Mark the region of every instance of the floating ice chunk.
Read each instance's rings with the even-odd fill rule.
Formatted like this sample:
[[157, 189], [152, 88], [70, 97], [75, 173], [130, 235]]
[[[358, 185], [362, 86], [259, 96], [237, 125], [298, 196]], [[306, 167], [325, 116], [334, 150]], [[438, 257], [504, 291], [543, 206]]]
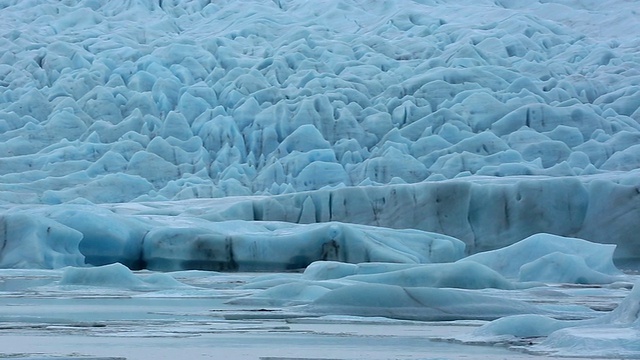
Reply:
[[89, 286], [117, 288], [136, 290], [153, 290], [166, 289], [183, 288], [188, 286], [178, 281], [169, 275], [165, 274], [154, 274], [144, 277], [137, 276], [125, 266], [119, 263], [116, 263], [107, 265], [95, 267], [83, 268], [71, 267], [64, 269], [59, 285]]
[[640, 282], [636, 282], [630, 292], [616, 308], [608, 314], [599, 319], [602, 323], [616, 325], [632, 325], [637, 327], [640, 323]]
[[145, 283], [145, 288], [150, 290], [165, 289], [174, 289], [187, 288], [191, 286], [183, 283], [172, 276], [167, 274], [157, 273], [146, 275], [147, 276], [141, 276], [142, 281]]
[[558, 252], [553, 252], [521, 266], [518, 277], [519, 281], [538, 281], [556, 283], [595, 284], [611, 283], [617, 280], [617, 277], [594, 270], [587, 265], [584, 258], [580, 256]]
[[[510, 278], [519, 278], [524, 281], [575, 281], [581, 283], [594, 283], [615, 281], [614, 275], [621, 274], [613, 263], [613, 253], [616, 245], [599, 244], [580, 239], [563, 237], [549, 234], [536, 234], [510, 246], [501, 249], [475, 254], [461, 260], [461, 262], [472, 261], [483, 264]], [[565, 272], [574, 268], [575, 270]]]
[[249, 296], [236, 298], [229, 301], [230, 304], [246, 304], [266, 306], [286, 306], [302, 304], [307, 304], [327, 293], [333, 289], [342, 286], [325, 282], [295, 281], [276, 285], [258, 293]]
[[637, 340], [640, 335], [640, 323], [638, 314], [640, 309], [640, 287], [637, 282], [628, 296], [621, 302], [619, 306], [610, 313], [587, 324], [574, 324], [578, 326], [564, 328], [551, 333], [541, 344], [534, 346], [533, 350], [564, 356], [613, 357], [630, 358], [637, 358], [640, 354], [640, 347]]
[[547, 336], [553, 332], [566, 327], [576, 326], [577, 321], [557, 320], [544, 315], [528, 314], [523, 314], [504, 317], [493, 321], [481, 327], [474, 332], [474, 336], [487, 337], [498, 337], [502, 336], [523, 338], [540, 337]]
[[430, 287], [473, 289], [490, 288], [513, 289], [514, 285], [496, 272], [483, 265], [475, 264], [471, 266], [463, 262], [419, 265], [407, 264], [365, 263], [356, 265], [331, 262], [313, 262], [305, 271], [303, 277], [307, 279], [321, 280], [330, 279], [338, 279], [369, 283], [395, 285], [405, 287]]
[[265, 290], [279, 285], [292, 283], [300, 280], [302, 274], [296, 273], [274, 273], [272, 274], [258, 276], [248, 280], [247, 283], [238, 287], [240, 289], [260, 289]]
[[304, 271], [303, 276], [305, 279], [320, 280], [328, 280], [341, 278], [358, 273], [360, 268], [360, 265], [355, 264], [331, 261], [317, 261], [309, 265]]
[[427, 287], [450, 288], [473, 289], [491, 288], [508, 289], [513, 289], [514, 285], [508, 281], [496, 272], [485, 266], [478, 264], [470, 266], [462, 262], [454, 263], [430, 264], [376, 274], [356, 274], [344, 277], [343, 279], [347, 280], [371, 283], [382, 284], [395, 285], [403, 287]]
[[322, 296], [306, 307], [305, 311], [317, 314], [323, 314], [365, 316], [371, 317], [376, 316], [409, 320], [459, 320], [466, 319], [491, 320], [505, 316], [519, 314], [542, 314], [546, 312], [524, 302], [493, 297], [458, 289], [445, 289], [418, 287], [406, 287], [378, 284], [356, 284], [342, 287], [331, 291]]
[[90, 268], [76, 268], [72, 267], [64, 269], [62, 277], [60, 281], [60, 285], [73, 285], [94, 286], [124, 288], [140, 288], [144, 286], [144, 282], [133, 274], [126, 266], [118, 263]]
[[622, 358], [637, 358], [640, 354], [640, 348], [637, 340], [640, 335], [640, 330], [636, 327], [604, 326], [600, 326], [572, 327], [562, 329], [552, 333], [539, 345], [532, 347], [532, 350], [554, 355], [559, 356], [575, 357], [579, 356], [583, 357]]
[[551, 352], [558, 355], [601, 356], [609, 357], [612, 353], [618, 356], [633, 354], [637, 355], [640, 350], [637, 346], [632, 344], [631, 338], [638, 335], [638, 311], [640, 307], [638, 286], [636, 285], [629, 295], [620, 303], [616, 309], [605, 315], [595, 318], [583, 320], [559, 320], [547, 316], [535, 314], [528, 314], [509, 316], [495, 320], [474, 331], [474, 335], [491, 341], [509, 340], [513, 338], [547, 337], [541, 344], [532, 346], [532, 350], [546, 353]]

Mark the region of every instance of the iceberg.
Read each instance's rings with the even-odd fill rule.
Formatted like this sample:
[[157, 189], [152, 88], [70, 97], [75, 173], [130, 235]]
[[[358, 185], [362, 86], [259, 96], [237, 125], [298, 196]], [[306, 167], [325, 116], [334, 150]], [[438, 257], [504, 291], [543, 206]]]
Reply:
[[132, 273], [127, 267], [119, 263], [94, 267], [71, 267], [65, 268], [58, 285], [65, 286], [85, 286], [130, 289], [152, 291], [150, 290], [184, 288], [188, 286], [178, 281], [169, 275], [163, 274], [155, 274], [141, 278]]
[[638, 286], [637, 282], [631, 291], [613, 311], [592, 319], [580, 320], [558, 320], [545, 315], [531, 314], [508, 316], [490, 322], [475, 330], [473, 338], [497, 341], [509, 341], [515, 343], [517, 338], [524, 339], [543, 339], [529, 348], [535, 353], [550, 354], [558, 356], [613, 356], [633, 358], [638, 355], [639, 348], [633, 339], [638, 336]]
[[634, 357], [638, 356], [640, 349], [632, 339], [638, 335], [638, 312], [640, 287], [636, 282], [632, 290], [614, 310], [587, 325], [570, 327], [551, 333], [538, 347], [552, 349], [553, 353], [564, 354], [570, 351], [578, 355], [590, 352], [595, 355], [608, 354], [614, 354], [625, 357]]
[[323, 261], [310, 264], [303, 273], [303, 278], [313, 280], [326, 280], [337, 279], [367, 283], [384, 284], [408, 287], [426, 287], [447, 288], [480, 289], [487, 288], [512, 289], [516, 286], [493, 270], [481, 264], [470, 262], [447, 263], [420, 265], [389, 263], [372, 263], [350, 264]]
[[591, 243], [581, 239], [559, 237], [555, 235], [545, 234], [535, 234], [515, 244], [496, 250], [474, 254], [459, 261], [462, 262], [476, 262], [486, 266], [509, 278], [516, 278], [520, 281], [546, 281], [554, 283], [571, 283], [592, 284], [614, 282], [621, 273], [613, 263], [613, 254], [616, 246], [604, 244]]
[[330, 291], [313, 301], [305, 310], [315, 314], [332, 314], [373, 317], [385, 317], [395, 319], [431, 321], [462, 320], [489, 320], [515, 314], [544, 312], [527, 303], [453, 289], [444, 289], [424, 287], [403, 287], [394, 285], [372, 284], [355, 284]]

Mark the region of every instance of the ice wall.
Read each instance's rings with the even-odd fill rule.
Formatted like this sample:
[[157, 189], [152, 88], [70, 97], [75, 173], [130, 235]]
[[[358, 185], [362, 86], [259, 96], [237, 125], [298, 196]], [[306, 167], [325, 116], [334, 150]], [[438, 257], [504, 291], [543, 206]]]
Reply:
[[[67, 259], [64, 265], [86, 262], [95, 265], [121, 262], [134, 268], [147, 267], [158, 269], [204, 268], [219, 270], [269, 270], [301, 268], [316, 260], [333, 260], [351, 262], [381, 261], [423, 263], [433, 256], [440, 261], [454, 261], [466, 254], [501, 248], [538, 233], [544, 232], [616, 245], [615, 258], [640, 257], [637, 241], [640, 196], [636, 186], [621, 184], [596, 176], [587, 181], [583, 178], [543, 178], [454, 180], [383, 186], [353, 187], [271, 196], [255, 196], [113, 204], [13, 205], [0, 215], [2, 249], [1, 266], [18, 266], [20, 253], [29, 254], [34, 243], [53, 249], [61, 248], [74, 262]], [[57, 267], [56, 261], [25, 259], [22, 266]], [[572, 245], [566, 238], [548, 236], [541, 239], [547, 242], [557, 242], [560, 248]], [[446, 247], [433, 246], [434, 239], [443, 239]], [[613, 247], [603, 247], [599, 252], [614, 252]], [[531, 246], [547, 247], [533, 239]]]
[[460, 240], [444, 235], [409, 229], [400, 230], [335, 222], [303, 225], [284, 222], [231, 220], [227, 221], [213, 221], [191, 216], [170, 216], [166, 214], [143, 214], [123, 216], [95, 206], [66, 204], [57, 206], [46, 206], [34, 209], [16, 210], [14, 214], [0, 216], [0, 267], [23, 268], [59, 268], [67, 266], [100, 265], [119, 263], [135, 269], [142, 268], [165, 271], [192, 269], [220, 271], [279, 271], [303, 269], [314, 261], [327, 260], [352, 263], [371, 262], [411, 263], [416, 264], [456, 261], [464, 256], [465, 244]]
[[109, 204], [101, 205], [121, 215], [167, 214], [178, 216], [196, 217], [212, 221], [230, 220], [234, 219], [302, 223], [313, 223], [335, 221], [400, 229], [415, 229], [449, 235], [465, 242], [467, 254], [496, 249], [512, 244], [533, 234], [542, 232], [585, 239], [595, 242], [617, 244], [616, 257], [640, 257], [637, 235], [640, 230], [640, 223], [634, 220], [640, 216], [639, 172], [622, 174], [595, 175], [587, 177], [516, 177], [502, 178], [478, 177], [412, 184], [348, 187], [270, 196], [246, 197], [232, 197], [221, 199], [204, 199], [174, 202], [152, 202], [140, 203], [136, 206]]

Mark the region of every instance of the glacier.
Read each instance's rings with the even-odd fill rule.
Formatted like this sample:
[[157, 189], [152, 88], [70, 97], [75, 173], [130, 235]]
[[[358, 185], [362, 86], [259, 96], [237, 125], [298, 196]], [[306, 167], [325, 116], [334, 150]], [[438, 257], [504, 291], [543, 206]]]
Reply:
[[[0, 311], [1, 331], [17, 331], [16, 339], [50, 336], [49, 329], [85, 329], [54, 336], [81, 344], [88, 358], [114, 358], [88, 338], [103, 335], [117, 345], [122, 334], [132, 332], [159, 349], [154, 358], [169, 357], [171, 345], [153, 342], [154, 331], [180, 349], [182, 334], [198, 334], [224, 348], [229, 358], [302, 359], [322, 347], [322, 326], [340, 343], [340, 326], [386, 338], [378, 352], [356, 354], [348, 345], [326, 355], [337, 358], [399, 358], [394, 346], [412, 350], [418, 340], [407, 335], [421, 325], [426, 349], [437, 349], [437, 341], [455, 346], [455, 351], [438, 350], [437, 358], [457, 358], [468, 353], [527, 358], [543, 356], [639, 357], [637, 325], [640, 194], [640, 26], [635, 2], [622, 0], [479, 1], [443, 0], [330, 0], [312, 3], [295, 0], [210, 1], [206, 0], [0, 0], [0, 294], [24, 306]], [[271, 330], [301, 348], [300, 352], [241, 352], [242, 346], [224, 346], [225, 341], [242, 342], [242, 327], [253, 321], [262, 322], [245, 337], [258, 345]], [[8, 356], [34, 359], [43, 355], [78, 357], [61, 346], [32, 352], [9, 338], [0, 339]], [[128, 352], [116, 356], [146, 359], [150, 353], [126, 345]], [[111, 296], [149, 310], [147, 315], [110, 301]], [[471, 349], [478, 344], [501, 345], [505, 353]], [[35, 304], [60, 309], [60, 319], [44, 313]], [[311, 326], [309, 339], [283, 328], [304, 328]], [[389, 337], [375, 329], [382, 324], [398, 330]], [[72, 299], [89, 311], [75, 316]], [[207, 311], [220, 315], [209, 330]], [[142, 321], [143, 325], [121, 324], [125, 317]], [[418, 358], [425, 348], [415, 348], [406, 358]], [[95, 310], [90, 299], [100, 302], [106, 310]], [[361, 351], [373, 344], [357, 339]], [[186, 314], [174, 315], [183, 300]], [[445, 330], [442, 335], [429, 330], [433, 325]], [[224, 341], [211, 334], [230, 332]], [[156, 323], [175, 331], [153, 330]]]
[[[295, 2], [252, 1], [250, 17], [240, 5], [189, 1], [178, 3], [143, 0], [112, 4], [102, 1], [41, 2], [7, 2], [3, 9], [4, 32], [0, 108], [0, 204], [6, 213], [17, 205], [93, 204], [99, 208], [111, 204], [209, 199], [213, 209], [220, 199], [261, 195], [260, 205], [230, 218], [308, 223], [334, 221], [436, 232], [464, 240], [470, 253], [501, 248], [539, 232], [617, 244], [617, 257], [639, 257], [637, 242], [639, 139], [636, 40], [622, 32], [605, 35], [597, 31], [616, 18], [597, 5], [583, 5], [580, 1], [527, 5], [516, 2], [477, 4], [381, 1], [366, 5], [353, 2], [303, 6]], [[492, 9], [486, 20], [456, 14]], [[422, 210], [426, 216], [416, 218], [399, 214], [409, 208]], [[582, 22], [552, 14], [573, 9]]]

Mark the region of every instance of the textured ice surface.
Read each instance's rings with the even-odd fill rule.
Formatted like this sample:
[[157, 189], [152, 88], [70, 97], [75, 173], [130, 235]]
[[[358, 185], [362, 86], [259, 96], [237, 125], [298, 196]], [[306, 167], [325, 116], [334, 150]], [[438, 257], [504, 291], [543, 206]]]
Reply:
[[[124, 282], [107, 286], [96, 277], [81, 284], [69, 285], [60, 283], [65, 271], [0, 269], [0, 317], [4, 325], [0, 328], [0, 343], [5, 357], [20, 359], [123, 359], [142, 360], [151, 357], [156, 359], [222, 357], [233, 359], [313, 359], [384, 360], [401, 356], [406, 359], [433, 359], [495, 359], [536, 360], [538, 356], [494, 346], [484, 338], [474, 337], [477, 341], [473, 345], [449, 342], [448, 339], [472, 335], [485, 321], [426, 322], [377, 317], [329, 314], [323, 315], [301, 310], [299, 305], [255, 303], [232, 304], [229, 299], [245, 298], [260, 291], [246, 287], [269, 279], [289, 280], [300, 278], [300, 274], [274, 274], [262, 275], [243, 273], [226, 274], [201, 271], [178, 272], [159, 274], [146, 271], [134, 272], [111, 266], [98, 269], [96, 273], [111, 274], [120, 273], [127, 278], [145, 281], [157, 275], [174, 278], [190, 287], [130, 287]], [[549, 293], [535, 295], [529, 291], [486, 289], [482, 299], [500, 297], [507, 305], [516, 303], [531, 308], [541, 301], [549, 305], [569, 307], [579, 303], [597, 307], [602, 301], [602, 292], [581, 293], [580, 289], [542, 287], [534, 291]], [[629, 291], [624, 289], [608, 293], [608, 299], [615, 307]], [[573, 312], [595, 318], [598, 312]], [[455, 293], [450, 291], [431, 291], [433, 295]], [[544, 359], [559, 359], [546, 351]]]
[[548, 336], [553, 332], [566, 327], [576, 326], [576, 324], [584, 324], [588, 322], [580, 321], [557, 320], [543, 315], [529, 314], [524, 315], [515, 315], [500, 318], [482, 326], [475, 331], [474, 335], [480, 337], [497, 337], [501, 336], [504, 338], [514, 337], [523, 338], [532, 338]]
[[[81, 198], [96, 202], [128, 201], [138, 198], [175, 199], [260, 193], [273, 194], [343, 185], [405, 183], [475, 174], [498, 176], [521, 175], [571, 176], [638, 168], [639, 108], [636, 42], [625, 33], [598, 32], [624, 14], [629, 4], [619, 1], [602, 9], [597, 5], [549, 3], [520, 6], [485, 1], [471, 5], [451, 1], [446, 6], [414, 1], [361, 3], [332, 1], [314, 5], [295, 2], [208, 3], [194, 0], [179, 3], [132, 1], [115, 5], [99, 1], [52, 2], [7, 2], [3, 9], [2, 75], [0, 106], [3, 201], [55, 203]], [[627, 18], [626, 26], [632, 29], [638, 22]], [[463, 17], [481, 11], [487, 16]], [[608, 7], [620, 12], [606, 13]]]
[[465, 258], [461, 262], [471, 261], [483, 264], [503, 275], [510, 278], [516, 278], [522, 281], [541, 281], [559, 283], [580, 283], [584, 284], [613, 282], [620, 273], [613, 263], [613, 254], [615, 247], [610, 245], [591, 243], [584, 240], [572, 238], [561, 238], [555, 235], [541, 233], [529, 237], [515, 244], [496, 250], [475, 254]]
[[461, 258], [464, 253], [464, 244], [459, 240], [441, 235], [412, 230], [395, 230], [358, 225], [335, 223], [300, 225], [286, 223], [264, 222], [226, 221], [213, 223], [195, 222], [173, 227], [159, 226], [150, 230], [145, 236], [142, 244], [142, 261], [148, 269], [167, 270], [196, 269], [237, 271], [294, 270], [302, 269], [317, 260], [329, 260], [353, 263], [374, 261], [383, 262], [416, 263], [447, 262]]
[[444, 289], [428, 287], [406, 287], [378, 284], [355, 284], [342, 287], [328, 292], [317, 299], [305, 309], [312, 313], [343, 314], [361, 316], [379, 316], [398, 319], [419, 320], [450, 320], [471, 319], [490, 320], [501, 317], [515, 314], [545, 312], [529, 304], [515, 300], [508, 300], [504, 298], [487, 296], [479, 293], [467, 292], [455, 289]]
[[640, 353], [640, 349], [637, 344], [638, 326], [639, 288], [637, 284], [620, 303], [616, 309], [606, 314], [596, 318], [580, 320], [559, 320], [548, 316], [531, 314], [508, 316], [490, 322], [475, 330], [473, 335], [476, 341], [502, 341], [515, 342], [520, 339], [543, 338], [541, 342], [531, 347], [531, 351], [564, 356], [618, 357], [623, 358], [636, 358]]
[[303, 275], [304, 279], [321, 280], [339, 279], [362, 282], [395, 285], [407, 287], [439, 287], [472, 289], [493, 288], [510, 289], [515, 287], [499, 274], [486, 266], [471, 262], [463, 262], [421, 265], [403, 264], [375, 263], [348, 264], [333, 262], [315, 262], [306, 268]]
[[[351, 315], [414, 319], [491, 319], [515, 313], [487, 326], [485, 335], [511, 336], [517, 341], [530, 336], [550, 336], [539, 348], [574, 355], [637, 357], [637, 321], [614, 320], [633, 312], [636, 290], [618, 310], [598, 320], [601, 327], [578, 327], [565, 319], [597, 317], [582, 308], [531, 306], [566, 294], [565, 289], [522, 289], [543, 283], [604, 284], [594, 297], [608, 299], [626, 277], [616, 272], [611, 258], [640, 258], [640, 67], [637, 4], [632, 1], [444, 1], [276, 1], [210, 2], [204, 1], [0, 0], [0, 268], [63, 268], [62, 287], [126, 292], [162, 289], [188, 294], [168, 277], [140, 277], [125, 269], [293, 270], [312, 265], [300, 276], [281, 275], [238, 286], [228, 305], [301, 306], [307, 315]], [[227, 314], [230, 320], [264, 316], [259, 314]], [[593, 308], [609, 311], [614, 306], [604, 300]], [[0, 286], [23, 289], [11, 278]], [[480, 253], [467, 261], [455, 262], [466, 255]]]
[[188, 287], [168, 275], [162, 274], [156, 274], [143, 278], [136, 276], [125, 266], [119, 263], [115, 263], [108, 265], [95, 267], [77, 268], [73, 267], [65, 268], [59, 283], [61, 285], [108, 287], [141, 290], [151, 290], [179, 288]]
[[3, 5], [0, 50], [0, 203], [9, 213], [15, 204], [106, 203], [213, 198], [262, 194], [268, 197], [244, 201], [220, 218], [308, 223], [334, 221], [439, 232], [462, 239], [470, 253], [503, 247], [539, 232], [618, 244], [617, 257], [640, 257], [635, 235], [638, 231], [640, 110], [637, 40], [632, 35], [639, 24], [631, 15], [634, 5], [621, 0], [608, 3], [483, 1], [475, 3], [414, 1], [379, 2], [333, 1], [310, 4], [293, 1], [256, 1], [233, 3], [128, 1], [120, 3], [82, 0], [67, 2], [6, 1]]
[[569, 354], [578, 355], [589, 353], [594, 356], [601, 356], [638, 357], [640, 353], [640, 347], [636, 340], [640, 334], [640, 322], [639, 318], [640, 302], [640, 286], [637, 282], [628, 296], [623, 300], [615, 310], [599, 319], [594, 320], [591, 325], [572, 327], [552, 332], [540, 345], [540, 349], [548, 348], [555, 349], [556, 353], [564, 355]]
[[15, 268], [58, 268], [66, 266], [103, 265], [118, 262], [133, 268], [145, 268], [168, 271], [190, 269], [240, 271], [271, 271], [300, 270], [316, 260], [329, 260], [354, 263], [367, 262], [419, 263], [450, 262], [463, 258], [466, 245], [460, 240], [444, 235], [411, 229], [399, 230], [370, 226], [334, 222], [311, 224], [299, 224], [269, 221], [260, 222], [239, 220], [213, 221], [190, 216], [145, 215], [129, 216], [119, 215], [104, 209], [96, 209], [92, 206], [67, 204], [36, 209], [31, 208], [6, 215], [1, 223], [0, 239], [4, 245], [1, 251], [0, 266]]

